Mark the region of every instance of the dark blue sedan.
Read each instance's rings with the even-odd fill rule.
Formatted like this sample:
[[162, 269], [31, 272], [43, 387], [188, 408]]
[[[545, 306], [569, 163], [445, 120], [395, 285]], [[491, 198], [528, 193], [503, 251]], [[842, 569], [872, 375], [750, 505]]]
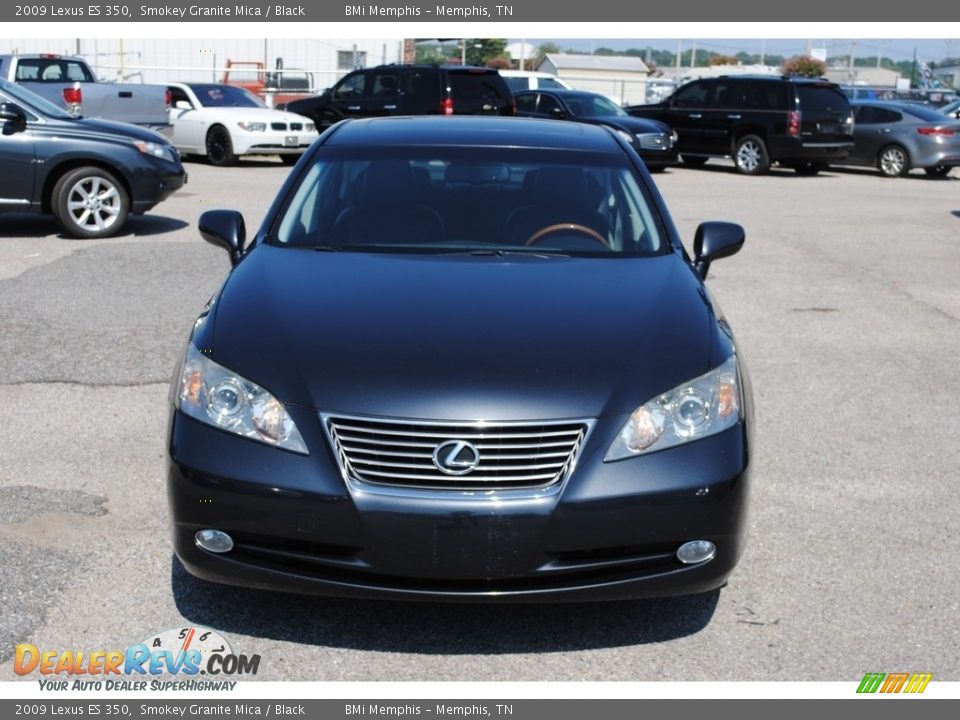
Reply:
[[677, 133], [664, 123], [657, 120], [633, 117], [607, 97], [599, 93], [562, 89], [552, 89], [514, 93], [517, 116], [569, 120], [612, 128], [637, 150], [651, 172], [661, 172], [665, 167], [677, 164]]
[[200, 234], [228, 251], [234, 269], [194, 325], [170, 394], [168, 485], [176, 553], [190, 573], [213, 581], [290, 591], [358, 597], [463, 601], [584, 600], [694, 593], [719, 588], [737, 563], [743, 544], [752, 451], [752, 400], [749, 379], [730, 326], [703, 285], [710, 263], [739, 251], [745, 239], [740, 225], [712, 221], [699, 225], [688, 256], [650, 176], [626, 139], [610, 128], [532, 119], [464, 116], [347, 120], [328, 129], [296, 165], [249, 243], [238, 211], [213, 210], [200, 217]]

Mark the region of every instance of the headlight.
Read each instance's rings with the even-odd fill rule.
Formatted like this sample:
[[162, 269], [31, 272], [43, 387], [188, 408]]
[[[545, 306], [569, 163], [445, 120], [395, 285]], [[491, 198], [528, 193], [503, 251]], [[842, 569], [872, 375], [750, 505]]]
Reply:
[[604, 461], [612, 461], [660, 450], [718, 433], [735, 425], [741, 417], [742, 406], [735, 354], [721, 365], [710, 372], [675, 388], [649, 401], [632, 413], [608, 451]]
[[622, 138], [629, 143], [634, 144], [635, 140], [634, 136], [630, 133], [620, 129], [615, 129], [618, 135]]
[[266, 130], [267, 124], [264, 122], [247, 122], [241, 121], [236, 124], [241, 128], [246, 131], [253, 132], [262, 132]]
[[166, 160], [170, 162], [177, 162], [171, 146], [164, 143], [149, 142], [143, 141], [134, 141], [133, 144], [140, 152], [148, 155]]
[[266, 390], [210, 360], [201, 353], [190, 342], [183, 364], [176, 401], [177, 407], [185, 414], [199, 421], [247, 438], [303, 454], [309, 454], [301, 435], [283, 405]]
[[309, 122], [305, 124], [305, 130], [308, 132], [314, 132], [316, 129], [315, 123]]

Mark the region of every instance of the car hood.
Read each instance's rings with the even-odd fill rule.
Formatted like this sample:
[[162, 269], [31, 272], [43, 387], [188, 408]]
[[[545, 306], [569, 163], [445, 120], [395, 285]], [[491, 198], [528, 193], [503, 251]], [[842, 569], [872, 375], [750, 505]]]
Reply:
[[618, 116], [612, 115], [610, 116], [598, 117], [594, 119], [601, 123], [633, 133], [665, 133], [669, 135], [673, 132], [670, 127], [664, 123], [656, 120], [643, 118]]
[[703, 287], [678, 254], [646, 258], [595, 259], [534, 256], [497, 256], [335, 253], [260, 245], [237, 266], [225, 284], [197, 346], [209, 345], [211, 359], [268, 389], [283, 402], [329, 412], [430, 419], [488, 419], [507, 420], [576, 418], [628, 413], [648, 399], [709, 370], [708, 349], [716, 324]]
[[32, 129], [36, 132], [45, 132], [53, 134], [68, 134], [72, 137], [89, 137], [98, 139], [139, 141], [169, 144], [168, 139], [154, 131], [131, 124], [100, 119], [90, 118], [77, 118], [75, 119], [48, 119], [44, 125], [34, 125]]

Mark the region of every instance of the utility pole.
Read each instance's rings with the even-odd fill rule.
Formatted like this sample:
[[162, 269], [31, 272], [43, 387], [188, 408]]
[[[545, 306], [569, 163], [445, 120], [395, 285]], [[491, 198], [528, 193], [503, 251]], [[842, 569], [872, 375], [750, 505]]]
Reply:
[[914, 86], [915, 82], [917, 67], [917, 50], [918, 49], [914, 48], [913, 55], [912, 67], [911, 72], [910, 84], [911, 90]]
[[765, 47], [766, 39], [761, 39], [761, 44], [760, 61], [759, 63], [762, 67], [765, 63]]
[[677, 42], [676, 65], [676, 75], [675, 80], [679, 83], [681, 76], [681, 64], [682, 44], [682, 40], [678, 39]]
[[695, 66], [696, 60], [696, 41], [694, 40], [692, 44], [690, 67], [692, 70]]
[[850, 83], [853, 83], [855, 79], [854, 60], [854, 55], [856, 46], [856, 42], [854, 39], [851, 43], [851, 47], [849, 56], [848, 75], [848, 79]]

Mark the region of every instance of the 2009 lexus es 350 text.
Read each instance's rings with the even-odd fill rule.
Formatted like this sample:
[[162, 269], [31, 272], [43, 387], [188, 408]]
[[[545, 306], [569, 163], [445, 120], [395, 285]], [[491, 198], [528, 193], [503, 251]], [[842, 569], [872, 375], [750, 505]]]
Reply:
[[171, 393], [168, 481], [176, 553], [190, 573], [216, 582], [327, 595], [436, 600], [591, 600], [696, 593], [722, 586], [741, 554], [749, 483], [752, 407], [749, 381], [730, 327], [702, 283], [711, 262], [740, 250], [745, 237], [740, 225], [711, 221], [698, 226], [692, 259], [685, 251], [662, 199], [634, 149], [609, 128], [548, 120], [484, 117], [401, 117], [344, 121], [325, 132], [297, 164], [249, 244], [239, 212], [211, 210], [200, 218], [201, 235], [228, 250], [234, 268], [194, 326]]

